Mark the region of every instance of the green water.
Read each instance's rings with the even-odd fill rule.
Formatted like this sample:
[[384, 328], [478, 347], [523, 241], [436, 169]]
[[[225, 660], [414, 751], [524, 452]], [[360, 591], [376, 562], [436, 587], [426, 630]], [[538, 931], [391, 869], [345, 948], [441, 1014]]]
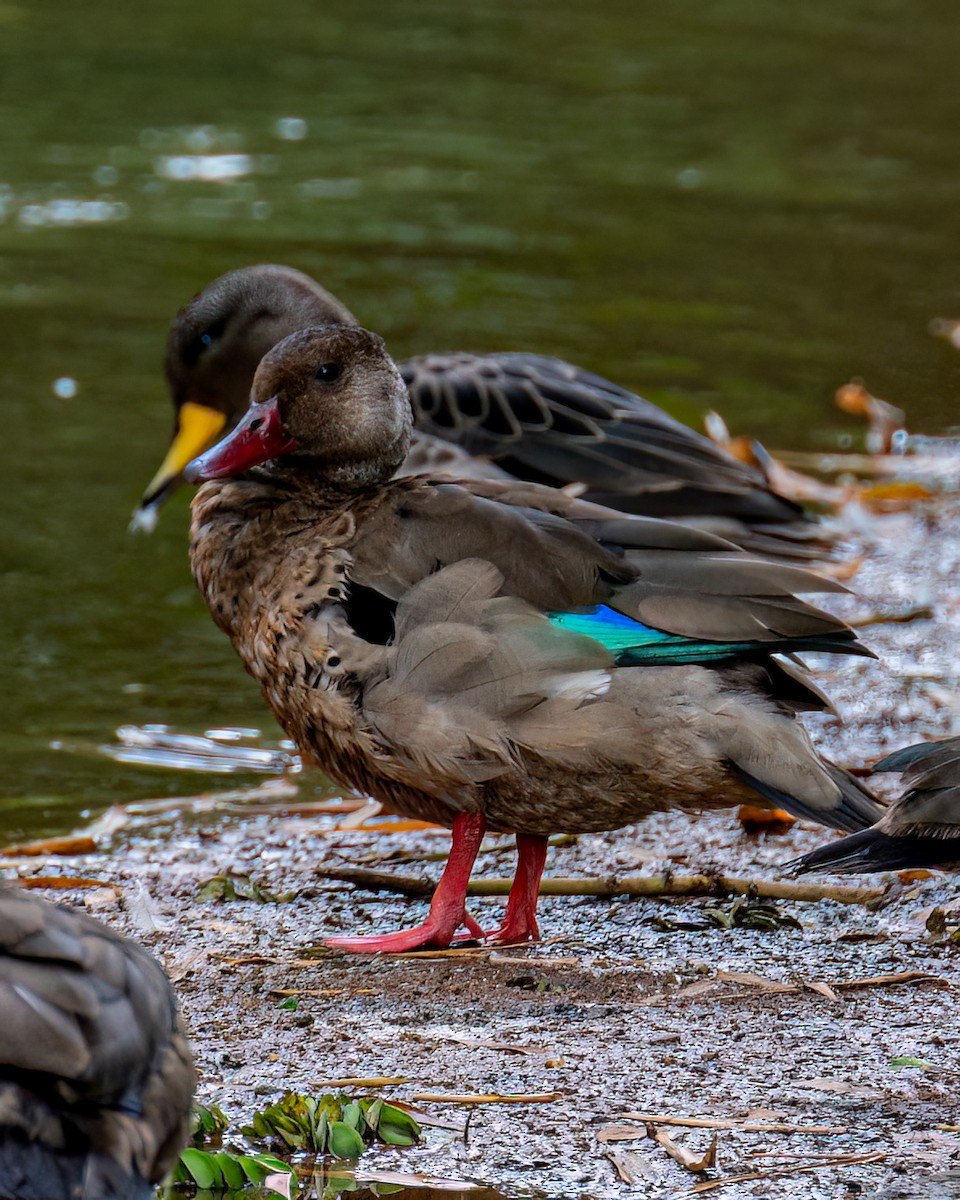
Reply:
[[[844, 0], [805, 6], [746, 0], [666, 3], [479, 0], [471, 4], [405, 0], [137, 5], [0, 1], [0, 394], [2, 398], [4, 711], [0, 743], [3, 836], [70, 828], [79, 813], [117, 801], [195, 790], [213, 781], [111, 762], [91, 751], [123, 723], [166, 722], [189, 731], [229, 723], [270, 727], [254, 689], [194, 596], [185, 560], [186, 496], [171, 505], [154, 537], [134, 540], [124, 531], [131, 508], [157, 464], [171, 425], [158, 366], [170, 314], [215, 274], [257, 260], [286, 261], [317, 275], [401, 355], [431, 349], [533, 349], [562, 355], [632, 386], [694, 423], [706, 406], [776, 446], [829, 447], [859, 427], [832, 408], [832, 391], [854, 374], [909, 411], [912, 428], [936, 432], [955, 421], [960, 355], [925, 332], [931, 317], [960, 315], [958, 160], [960, 28], [953, 5], [918, 0]], [[231, 182], [183, 181], [181, 155], [249, 155]], [[51, 385], [63, 375], [78, 381], [75, 398], [58, 399]]]

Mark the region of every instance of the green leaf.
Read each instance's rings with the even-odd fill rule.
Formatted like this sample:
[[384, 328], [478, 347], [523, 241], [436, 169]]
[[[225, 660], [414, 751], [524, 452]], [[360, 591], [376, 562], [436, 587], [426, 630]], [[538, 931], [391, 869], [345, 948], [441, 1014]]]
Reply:
[[214, 1157], [207, 1152], [193, 1148], [186, 1148], [180, 1155], [180, 1164], [185, 1168], [190, 1180], [196, 1184], [198, 1188], [210, 1188], [222, 1184], [222, 1176], [216, 1165]]
[[278, 1010], [289, 1011], [296, 1011], [299, 1003], [298, 997], [294, 996], [290, 996], [282, 1000], [277, 1006]]
[[379, 1139], [389, 1145], [410, 1146], [417, 1144], [422, 1136], [420, 1126], [410, 1114], [384, 1102], [376, 1131]]
[[329, 1142], [330, 1152], [336, 1157], [346, 1159], [358, 1159], [365, 1149], [363, 1140], [354, 1128], [342, 1121], [333, 1121], [330, 1126]]
[[215, 1163], [222, 1175], [224, 1184], [229, 1188], [238, 1189], [244, 1187], [246, 1180], [244, 1171], [234, 1155], [226, 1151], [220, 1151], [215, 1156]]
[[938, 1070], [936, 1064], [918, 1058], [907, 1056], [900, 1056], [889, 1059], [889, 1066], [896, 1068], [909, 1067], [920, 1068], [926, 1070]]
[[191, 1135], [191, 1142], [195, 1147], [200, 1148], [209, 1143], [219, 1145], [222, 1135], [227, 1129], [230, 1121], [218, 1106], [212, 1105], [208, 1107], [198, 1105], [194, 1107]]
[[326, 1113], [321, 1106], [318, 1112], [316, 1121], [315, 1142], [314, 1149], [316, 1153], [321, 1154], [327, 1153], [326, 1145], [329, 1135], [329, 1119]]
[[221, 875], [210, 878], [201, 885], [198, 891], [198, 898], [203, 901], [217, 900], [222, 901], [246, 900], [261, 903], [288, 903], [295, 899], [299, 893], [295, 891], [275, 893], [257, 883], [244, 875]]
[[362, 1113], [359, 1104], [355, 1101], [350, 1101], [343, 1106], [342, 1112], [341, 1121], [352, 1129], [358, 1132], [362, 1119]]
[[372, 1134], [376, 1135], [379, 1123], [384, 1106], [382, 1099], [376, 1099], [364, 1098], [359, 1101], [362, 1113], [367, 1127]]

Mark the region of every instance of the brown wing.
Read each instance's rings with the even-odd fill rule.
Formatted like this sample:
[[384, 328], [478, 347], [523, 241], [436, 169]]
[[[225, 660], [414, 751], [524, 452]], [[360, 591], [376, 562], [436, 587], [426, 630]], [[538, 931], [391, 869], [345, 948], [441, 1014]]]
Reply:
[[103, 1154], [152, 1181], [161, 1179], [184, 1143], [195, 1080], [191, 1056], [170, 986], [158, 962], [140, 947], [85, 916], [54, 906], [15, 887], [0, 890], [0, 1089], [22, 1089], [34, 1102], [86, 1129]]
[[659, 516], [718, 514], [750, 522], [800, 522], [803, 513], [796, 505], [772, 492], [760, 472], [738, 461], [721, 448], [637, 395], [559, 359], [523, 353], [477, 355], [455, 353], [425, 355], [399, 365], [412, 399], [417, 428], [456, 444], [472, 454], [488, 457], [513, 476], [558, 486], [582, 484], [588, 497], [624, 511]]
[[947, 839], [956, 839], [953, 851], [960, 858], [960, 738], [955, 737], [939, 741], [917, 744], [893, 753], [876, 764], [874, 770], [880, 772], [902, 772], [907, 788], [903, 795], [890, 807], [881, 825], [887, 834], [924, 833]]
[[385, 494], [384, 503], [363, 521], [354, 547], [353, 581], [396, 601], [412, 586], [438, 568], [470, 556], [494, 564], [504, 577], [504, 591], [547, 611], [567, 611], [603, 603], [656, 628], [686, 637], [725, 641], [754, 640], [770, 650], [804, 648], [784, 644], [808, 637], [826, 641], [837, 651], [868, 654], [844, 623], [804, 602], [796, 593], [844, 590], [838, 585], [802, 569], [743, 557], [725, 541], [686, 526], [645, 518], [632, 518], [531, 485], [489, 482], [456, 484], [422, 479], [399, 480]]

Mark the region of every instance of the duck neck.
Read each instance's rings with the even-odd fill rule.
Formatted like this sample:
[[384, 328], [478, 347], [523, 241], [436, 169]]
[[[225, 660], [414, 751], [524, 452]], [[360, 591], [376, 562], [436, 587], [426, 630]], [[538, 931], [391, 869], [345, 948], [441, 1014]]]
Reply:
[[380, 486], [388, 482], [394, 476], [406, 457], [410, 444], [410, 429], [405, 426], [387, 446], [379, 447], [376, 456], [365, 455], [352, 458], [342, 455], [335, 456], [313, 455], [306, 451], [295, 452], [271, 465], [270, 475], [277, 480], [302, 483], [305, 478], [331, 492], [348, 495]]

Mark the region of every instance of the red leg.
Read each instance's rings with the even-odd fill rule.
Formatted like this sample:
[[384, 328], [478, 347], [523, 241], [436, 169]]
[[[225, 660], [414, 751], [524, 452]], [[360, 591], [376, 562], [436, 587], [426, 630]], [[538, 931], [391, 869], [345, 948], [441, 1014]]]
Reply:
[[503, 924], [486, 937], [487, 944], [506, 945], [534, 941], [538, 941], [540, 936], [536, 916], [539, 888], [547, 853], [547, 837], [538, 835], [518, 835], [516, 839], [518, 852], [518, 865], [509, 896], [507, 908]]
[[472, 934], [479, 932], [479, 928], [466, 912], [466, 893], [473, 865], [486, 828], [486, 821], [482, 814], [459, 814], [453, 822], [451, 851], [431, 901], [428, 918], [423, 924], [412, 929], [389, 934], [348, 937], [335, 937], [324, 939], [327, 945], [355, 953], [404, 952], [429, 947], [449, 947], [460, 925], [466, 925]]

